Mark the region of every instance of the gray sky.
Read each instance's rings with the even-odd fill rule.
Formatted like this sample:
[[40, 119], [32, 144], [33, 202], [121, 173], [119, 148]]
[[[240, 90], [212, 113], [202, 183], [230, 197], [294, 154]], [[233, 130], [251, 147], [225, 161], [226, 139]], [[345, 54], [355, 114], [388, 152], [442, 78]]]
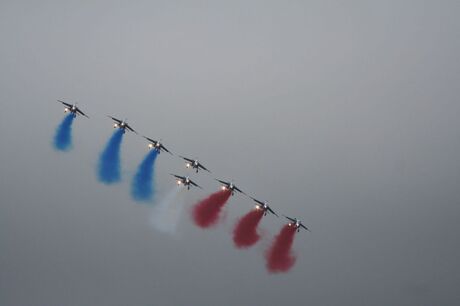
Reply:
[[[460, 4], [456, 1], [221, 1], [118, 1], [1, 1], [0, 6], [0, 174], [0, 305], [278, 305], [292, 303], [315, 305], [460, 305], [460, 246], [458, 241], [460, 208], [459, 65]], [[253, 207], [242, 195], [231, 198], [222, 225], [206, 232], [192, 225], [188, 212], [193, 203], [219, 187], [208, 175], [200, 174], [192, 176], [206, 191], [194, 190], [182, 195], [185, 208], [177, 234], [172, 237], [153, 230], [149, 224], [151, 207], [133, 202], [129, 194], [130, 180], [146, 151], [145, 141], [132, 134], [125, 135], [122, 151], [123, 182], [110, 188], [97, 182], [95, 168], [99, 154], [113, 130], [107, 114], [129, 119], [133, 127], [148, 136], [163, 139], [173, 152], [200, 158], [218, 177], [234, 179], [248, 193], [271, 202], [275, 210], [301, 218], [314, 232], [296, 235], [294, 249], [299, 259], [290, 274], [268, 275], [262, 254], [284, 222], [267, 216], [261, 223], [265, 238], [254, 248], [242, 251], [234, 249], [230, 234], [236, 219]], [[63, 115], [58, 98], [76, 99], [92, 119], [78, 118], [74, 124], [74, 149], [68, 153], [56, 153], [51, 146], [53, 134]], [[157, 161], [156, 183], [160, 194], [168, 192], [174, 182], [167, 173], [184, 171], [181, 161], [162, 154]]]

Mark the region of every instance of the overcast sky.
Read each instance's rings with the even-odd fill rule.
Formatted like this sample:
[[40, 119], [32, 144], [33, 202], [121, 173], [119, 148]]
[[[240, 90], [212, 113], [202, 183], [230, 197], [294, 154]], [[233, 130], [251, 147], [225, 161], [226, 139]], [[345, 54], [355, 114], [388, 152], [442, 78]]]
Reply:
[[[0, 304], [12, 306], [95, 305], [315, 305], [406, 305], [411, 306], [460, 305], [460, 247], [458, 235], [460, 231], [460, 102], [460, 3], [454, 1], [9, 1], [0, 1]], [[152, 206], [135, 203], [129, 193], [131, 179], [148, 148], [142, 137], [126, 133], [122, 147], [122, 183], [108, 187], [96, 181], [97, 158], [114, 129], [106, 115], [124, 118], [143, 135], [161, 139], [175, 153], [199, 158], [214, 174], [191, 174], [204, 189], [179, 194], [184, 209], [176, 235], [165, 235], [150, 226]], [[273, 275], [266, 271], [263, 253], [285, 221], [267, 216], [260, 222], [265, 237], [254, 247], [245, 251], [235, 249], [230, 235], [236, 220], [253, 207], [241, 194], [232, 198], [225, 208], [224, 222], [212, 230], [201, 230], [192, 224], [189, 211], [194, 203], [219, 187], [212, 178], [233, 179], [248, 194], [269, 201], [277, 212], [301, 218], [313, 233], [301, 232], [295, 238], [296, 265], [289, 273]], [[75, 101], [91, 118], [77, 118], [73, 126], [73, 150], [63, 154], [52, 149], [52, 137], [64, 114], [56, 99]], [[156, 164], [156, 184], [159, 198], [175, 184], [168, 173], [186, 173], [181, 160], [161, 153]]]

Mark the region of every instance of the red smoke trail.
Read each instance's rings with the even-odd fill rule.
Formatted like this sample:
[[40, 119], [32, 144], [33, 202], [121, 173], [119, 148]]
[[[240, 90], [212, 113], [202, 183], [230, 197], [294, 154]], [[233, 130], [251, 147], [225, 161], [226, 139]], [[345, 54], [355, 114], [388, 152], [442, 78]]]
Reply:
[[266, 264], [268, 271], [274, 273], [283, 272], [287, 272], [294, 264], [296, 260], [295, 256], [291, 254], [291, 249], [296, 231], [296, 228], [293, 226], [285, 225], [280, 232], [276, 237], [271, 247], [267, 250], [266, 255], [267, 264]]
[[231, 190], [220, 190], [212, 194], [208, 197], [198, 202], [193, 208], [192, 214], [196, 225], [202, 228], [207, 228], [217, 223], [221, 209], [228, 200], [231, 195]]
[[241, 248], [246, 248], [255, 244], [260, 238], [259, 234], [257, 232], [257, 227], [264, 214], [264, 211], [260, 209], [254, 209], [241, 218], [236, 225], [233, 234], [233, 240], [236, 247]]

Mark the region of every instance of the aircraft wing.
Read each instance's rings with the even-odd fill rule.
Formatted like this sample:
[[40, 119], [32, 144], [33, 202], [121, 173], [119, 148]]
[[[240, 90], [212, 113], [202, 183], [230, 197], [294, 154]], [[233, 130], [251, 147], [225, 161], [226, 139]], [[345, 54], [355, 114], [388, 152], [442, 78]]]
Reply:
[[179, 179], [184, 180], [185, 180], [185, 177], [173, 174], [170, 174], [173, 176]]
[[82, 112], [79, 108], [76, 108], [76, 111], [80, 114], [88, 118], [90, 117], [88, 116]]
[[230, 183], [217, 179], [216, 178], [217, 181], [223, 184], [228, 186], [229, 184], [230, 186]]
[[234, 189], [243, 194], [246, 195], [242, 190], [235, 186], [234, 185]]
[[278, 217], [280, 217], [269, 207], [266, 208], [273, 214]]
[[202, 168], [204, 170], [210, 172], [208, 173], [212, 173], [200, 163], [198, 163], [198, 167]]
[[307, 231], [311, 232], [308, 228], [301, 223], [300, 222], [300, 226], [307, 230]]
[[179, 156], [181, 155], [178, 156], [185, 160], [189, 162], [192, 162], [193, 164], [194, 160], [187, 158], [183, 156]]
[[190, 179], [190, 183], [195, 186], [201, 189], [203, 189], [203, 188], [191, 180]]
[[154, 140], [145, 136], [142, 136], [150, 142], [154, 144], [155, 144], [158, 142]]
[[286, 216], [287, 215], [283, 215], [283, 216], [293, 222], [296, 222], [296, 219], [291, 218]]
[[56, 100], [66, 106], [71, 108], [72, 106], [72, 105], [61, 100]]
[[127, 124], [126, 125], [126, 126], [128, 129], [136, 134], [139, 134]]
[[252, 197], [249, 197], [257, 203], [261, 204], [263, 207], [264, 203], [263, 202], [256, 199]]
[[170, 154], [173, 155], [171, 152], [162, 145], [161, 144], [161, 148]]
[[115, 121], [119, 124], [123, 123], [121, 122], [123, 121], [116, 118], [109, 116], [108, 117]]

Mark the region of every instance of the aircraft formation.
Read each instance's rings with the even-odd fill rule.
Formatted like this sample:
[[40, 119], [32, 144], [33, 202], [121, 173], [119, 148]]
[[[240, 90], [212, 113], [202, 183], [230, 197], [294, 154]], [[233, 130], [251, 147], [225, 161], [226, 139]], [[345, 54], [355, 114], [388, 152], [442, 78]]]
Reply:
[[[231, 180], [215, 179], [221, 186], [221, 190], [230, 192], [230, 196], [240, 193], [255, 203], [255, 210], [263, 212], [263, 216], [270, 214], [276, 217], [280, 216], [269, 206], [267, 201], [261, 201], [249, 195], [243, 191]], [[210, 174], [213, 173], [196, 158], [191, 158], [180, 155], [176, 155], [185, 163], [185, 167], [194, 170], [196, 174], [201, 170]], [[181, 175], [170, 173], [170, 175], [174, 177], [177, 185], [182, 186], [189, 190], [193, 187], [203, 189], [198, 183], [194, 181], [187, 175]], [[141, 136], [147, 140], [147, 146], [149, 150], [155, 150], [158, 155], [162, 152], [166, 152], [173, 156], [175, 155], [163, 144], [161, 140], [155, 140], [145, 136]], [[128, 124], [126, 119], [122, 120], [108, 115], [107, 117], [113, 121], [113, 128], [121, 130], [123, 134], [128, 131], [138, 135], [140, 134]], [[90, 118], [77, 106], [77, 102], [72, 104], [61, 100], [56, 100], [64, 105], [64, 112], [72, 114], [75, 119], [78, 115]], [[310, 229], [303, 224], [300, 219], [282, 215], [287, 221], [286, 225], [298, 232], [302, 229], [310, 232]]]

